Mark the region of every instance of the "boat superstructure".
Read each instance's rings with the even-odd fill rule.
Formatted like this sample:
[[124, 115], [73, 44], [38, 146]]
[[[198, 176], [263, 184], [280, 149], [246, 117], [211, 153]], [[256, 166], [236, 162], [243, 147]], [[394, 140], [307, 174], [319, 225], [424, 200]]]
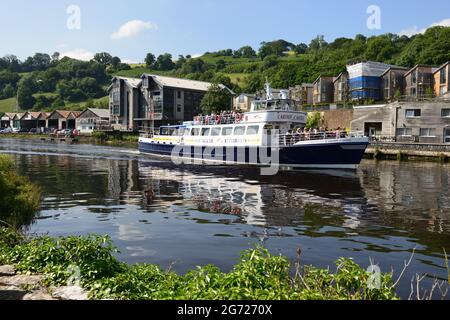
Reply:
[[267, 99], [263, 100], [257, 100], [253, 102], [250, 112], [243, 113], [233, 112], [227, 112], [196, 117], [194, 121], [186, 122], [181, 125], [161, 127], [157, 133], [142, 135], [139, 140], [139, 150], [143, 153], [200, 160], [206, 162], [253, 165], [263, 166], [276, 164], [282, 166], [296, 168], [325, 168], [354, 169], [359, 164], [370, 140], [362, 134], [348, 133], [342, 130], [327, 132], [323, 130], [305, 130], [307, 119], [307, 114], [297, 110], [294, 101], [288, 99], [286, 92], [282, 92], [280, 98], [274, 98], [269, 84], [266, 84]]

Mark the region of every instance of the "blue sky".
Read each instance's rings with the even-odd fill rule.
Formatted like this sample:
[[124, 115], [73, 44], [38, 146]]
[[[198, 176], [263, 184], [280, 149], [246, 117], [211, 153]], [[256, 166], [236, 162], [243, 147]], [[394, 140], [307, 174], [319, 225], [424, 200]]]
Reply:
[[[129, 1], [103, 0], [42, 0], [38, 1], [20, 0], [0, 0], [0, 56], [12, 53], [23, 59], [37, 52], [52, 53], [56, 51], [75, 57], [88, 58], [95, 52], [107, 51], [127, 61], [142, 61], [148, 51], [157, 54], [165, 53], [198, 55], [205, 52], [229, 48], [235, 49], [248, 44], [257, 49], [260, 42], [282, 38], [295, 43], [308, 42], [318, 34], [323, 34], [328, 41], [341, 37], [352, 37], [360, 32], [368, 36], [389, 32], [396, 33], [403, 32], [409, 34], [416, 33], [436, 23], [450, 25], [450, 0], [413, 1], [401, 0], [347, 0], [343, 1], [321, 0], [182, 0], [134, 0]], [[381, 10], [381, 30], [368, 30], [366, 22], [369, 16], [366, 12], [369, 5], [377, 5]], [[70, 16], [66, 11], [71, 4], [80, 7], [80, 29], [69, 30], [66, 23]]]

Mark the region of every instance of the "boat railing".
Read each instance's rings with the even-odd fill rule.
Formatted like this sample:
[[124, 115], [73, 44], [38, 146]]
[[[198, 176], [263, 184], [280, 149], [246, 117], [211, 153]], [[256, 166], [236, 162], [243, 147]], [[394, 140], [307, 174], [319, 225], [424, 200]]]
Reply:
[[232, 113], [234, 114], [218, 115], [198, 116], [194, 118], [193, 124], [196, 125], [218, 125], [237, 124], [241, 123], [244, 117], [242, 113]]
[[295, 144], [299, 142], [309, 141], [328, 140], [338, 140], [352, 138], [361, 138], [365, 136], [363, 132], [351, 132], [336, 130], [337, 131], [317, 132], [295, 133], [283, 134], [279, 135], [278, 141], [280, 146], [290, 146]]

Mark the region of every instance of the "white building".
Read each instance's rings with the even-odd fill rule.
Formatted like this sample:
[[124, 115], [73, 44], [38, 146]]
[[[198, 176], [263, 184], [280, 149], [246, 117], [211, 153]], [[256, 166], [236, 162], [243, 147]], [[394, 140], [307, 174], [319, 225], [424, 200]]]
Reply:
[[80, 133], [85, 134], [92, 134], [94, 130], [102, 129], [100, 128], [104, 127], [109, 126], [110, 118], [110, 113], [108, 109], [101, 109], [89, 108], [83, 112], [77, 117], [76, 122], [76, 128]]

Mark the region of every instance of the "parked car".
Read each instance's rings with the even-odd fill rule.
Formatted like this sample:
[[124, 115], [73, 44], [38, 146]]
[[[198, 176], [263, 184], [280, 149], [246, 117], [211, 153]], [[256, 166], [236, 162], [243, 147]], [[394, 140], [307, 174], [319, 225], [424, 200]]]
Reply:
[[7, 128], [2, 128], [0, 129], [0, 133], [4, 134], [11, 133], [12, 133], [12, 129], [9, 127], [5, 127]]
[[12, 133], [19, 133], [20, 129], [18, 128], [12, 128]]
[[38, 133], [38, 129], [34, 128], [30, 129], [28, 133], [31, 134], [37, 134]]
[[29, 129], [23, 128], [22, 128], [17, 132], [20, 133], [29, 133]]

